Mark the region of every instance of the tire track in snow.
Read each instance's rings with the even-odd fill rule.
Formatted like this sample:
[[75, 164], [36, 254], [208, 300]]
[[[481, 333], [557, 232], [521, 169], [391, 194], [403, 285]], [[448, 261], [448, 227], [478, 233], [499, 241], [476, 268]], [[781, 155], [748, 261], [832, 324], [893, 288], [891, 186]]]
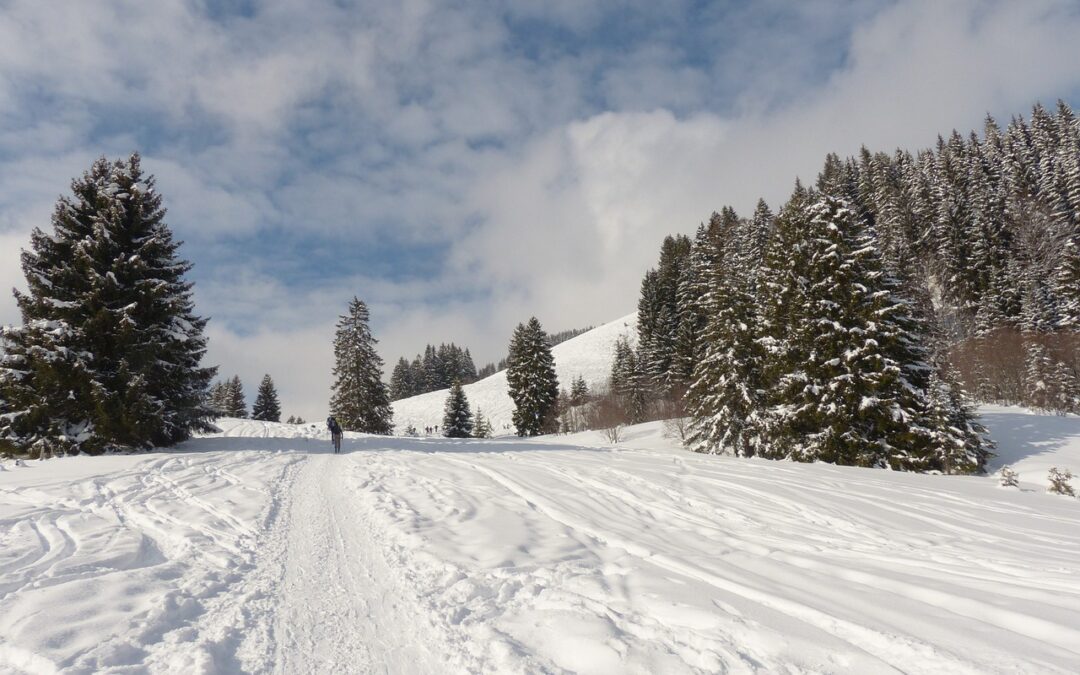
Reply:
[[809, 606], [718, 576], [691, 563], [676, 559], [604, 531], [562, 510], [540, 495], [495, 470], [459, 459], [446, 457], [445, 460], [469, 467], [483, 474], [549, 518], [613, 548], [619, 549], [670, 572], [688, 577], [794, 618], [842, 640], [879, 660], [884, 669], [900, 672], [893, 664], [903, 664], [916, 672], [951, 673], [979, 673], [975, 667], [937, 649], [933, 645], [908, 637], [886, 633], [833, 616]]

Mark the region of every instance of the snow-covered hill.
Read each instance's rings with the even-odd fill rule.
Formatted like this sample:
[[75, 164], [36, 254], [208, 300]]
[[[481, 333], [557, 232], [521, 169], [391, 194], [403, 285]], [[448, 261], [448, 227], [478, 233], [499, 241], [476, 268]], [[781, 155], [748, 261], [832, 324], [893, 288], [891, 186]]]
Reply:
[[[600, 326], [556, 346], [552, 350], [560, 386], [568, 389], [573, 379], [579, 376], [583, 377], [590, 389], [606, 386], [611, 369], [615, 345], [620, 337], [625, 336], [636, 345], [636, 312]], [[463, 387], [474, 414], [478, 408], [492, 423], [496, 434], [506, 433], [511, 424], [514, 405], [507, 392], [506, 371], [500, 372]], [[418, 430], [442, 424], [448, 390], [444, 389], [393, 402], [395, 432], [401, 434], [410, 424]]]
[[555, 438], [475, 440], [419, 439], [346, 434], [343, 455], [333, 455], [321, 425], [290, 425], [221, 419], [221, 432], [190, 441], [174, 452], [96, 458], [78, 457], [5, 465], [0, 474], [0, 673], [169, 672], [587, 673], [1075, 673], [1080, 659], [1080, 500], [1045, 494], [1045, 468], [1054, 465], [1080, 472], [1080, 418], [1037, 415], [1013, 408], [986, 408], [983, 417], [998, 440], [1000, 459], [1021, 471], [1021, 489], [1001, 489], [994, 477], [952, 477], [695, 455], [679, 449], [655, 423], [628, 428], [624, 443], [612, 449], [597, 431]]

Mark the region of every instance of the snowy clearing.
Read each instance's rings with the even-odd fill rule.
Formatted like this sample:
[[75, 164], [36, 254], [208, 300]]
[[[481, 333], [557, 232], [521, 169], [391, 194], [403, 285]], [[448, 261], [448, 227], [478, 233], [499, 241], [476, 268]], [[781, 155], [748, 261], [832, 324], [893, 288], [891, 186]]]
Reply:
[[774, 672], [913, 673], [1076, 672], [1080, 659], [1080, 500], [1045, 494], [1045, 465], [1080, 467], [1080, 418], [1036, 416], [1014, 408], [988, 408], [983, 412], [1000, 444], [1001, 459], [1021, 471], [1021, 490], [999, 488], [994, 477], [947, 477], [694, 455], [675, 448], [655, 424], [631, 428], [623, 445], [611, 449], [596, 432], [538, 440], [459, 441], [346, 435], [345, 453], [334, 457], [322, 432], [314, 428], [224, 419], [224, 433], [193, 440], [174, 452], [136, 456], [48, 460], [0, 470], [0, 672], [311, 672], [506, 672], [655, 673]]

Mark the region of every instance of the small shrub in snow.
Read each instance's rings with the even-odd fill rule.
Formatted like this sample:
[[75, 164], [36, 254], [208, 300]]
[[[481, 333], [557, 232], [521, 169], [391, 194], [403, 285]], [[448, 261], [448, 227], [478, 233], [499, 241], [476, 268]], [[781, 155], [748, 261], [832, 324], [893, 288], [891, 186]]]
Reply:
[[689, 435], [690, 427], [690, 417], [676, 417], [663, 420], [663, 430], [665, 437], [674, 438], [685, 444]]
[[1069, 469], [1060, 470], [1055, 467], [1050, 469], [1048, 478], [1050, 482], [1048, 488], [1048, 492], [1076, 497], [1075, 491], [1071, 484], [1072, 474]]
[[618, 444], [622, 437], [622, 432], [625, 426], [621, 424], [615, 424], [603, 429], [604, 434], [608, 441], [613, 444]]
[[1018, 480], [1019, 474], [1007, 466], [1002, 468], [1000, 476], [1000, 485], [1003, 487], [1018, 487]]

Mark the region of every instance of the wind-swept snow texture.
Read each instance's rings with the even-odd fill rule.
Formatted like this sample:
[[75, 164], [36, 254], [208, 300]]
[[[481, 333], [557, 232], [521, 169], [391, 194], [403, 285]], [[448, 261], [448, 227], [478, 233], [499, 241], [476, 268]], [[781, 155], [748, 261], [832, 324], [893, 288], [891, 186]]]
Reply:
[[[569, 390], [573, 379], [582, 376], [590, 390], [605, 388], [609, 380], [616, 342], [624, 335], [635, 345], [637, 337], [636, 328], [637, 317], [634, 313], [600, 326], [555, 346], [552, 350], [560, 388]], [[513, 401], [509, 396], [505, 369], [476, 382], [462, 387], [474, 414], [478, 409], [492, 422], [495, 436], [512, 432]], [[395, 433], [402, 434], [409, 424], [421, 431], [426, 427], [441, 426], [443, 422], [444, 406], [450, 389], [442, 389], [393, 402]]]
[[995, 477], [951, 477], [694, 455], [678, 449], [653, 424], [629, 428], [624, 444], [612, 449], [592, 432], [554, 439], [466, 441], [346, 435], [342, 455], [331, 455], [329, 440], [319, 427], [223, 419], [223, 433], [190, 441], [171, 454], [34, 461], [0, 470], [0, 672], [345, 673], [888, 673], [1076, 673], [1080, 664], [1080, 501], [1048, 494], [1027, 466], [1080, 459], [1080, 420], [996, 407], [985, 415], [1011, 464], [1020, 466], [1022, 489], [1000, 488]]

